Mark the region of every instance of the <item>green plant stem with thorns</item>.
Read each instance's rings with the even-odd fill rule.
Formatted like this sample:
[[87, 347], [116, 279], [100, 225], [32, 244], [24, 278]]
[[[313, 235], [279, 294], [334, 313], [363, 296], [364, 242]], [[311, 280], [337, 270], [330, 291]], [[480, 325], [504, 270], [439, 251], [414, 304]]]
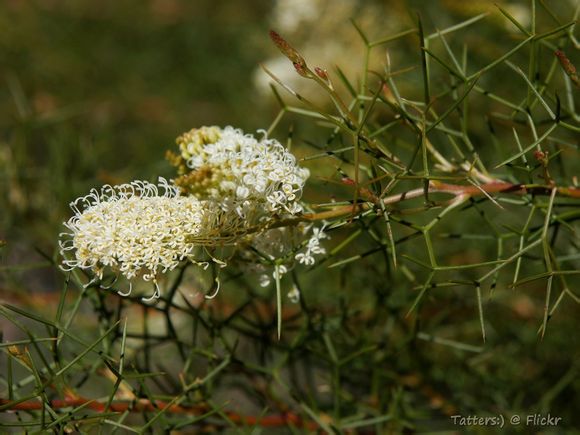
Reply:
[[[395, 243], [388, 216], [421, 212], [437, 207], [445, 208], [429, 225], [412, 227], [424, 235], [429, 255], [429, 264], [405, 257], [433, 271], [441, 270], [436, 261], [429, 232], [438, 220], [459, 205], [475, 197], [482, 196], [494, 203], [500, 209], [504, 209], [494, 197], [498, 195], [516, 195], [525, 197], [550, 196], [550, 201], [542, 235], [549, 278], [542, 332], [542, 337], [547, 323], [551, 284], [553, 275], [551, 252], [547, 244], [547, 227], [552, 218], [552, 207], [555, 197], [576, 199], [580, 198], [580, 189], [576, 186], [557, 186], [548, 169], [550, 159], [541, 145], [559, 126], [570, 131], [580, 131], [575, 125], [562, 121], [561, 106], [558, 98], [554, 112], [524, 72], [507, 60], [528, 44], [540, 43], [554, 50], [554, 46], [545, 39], [569, 29], [573, 22], [553, 30], [535, 35], [535, 23], [531, 34], [500, 7], [500, 12], [516, 25], [528, 37], [510, 51], [473, 74], [466, 75], [465, 58], [462, 63], [455, 57], [443, 35], [472, 24], [483, 18], [484, 14], [443, 32], [425, 35], [420, 16], [417, 16], [417, 28], [399, 34], [393, 39], [412, 34], [419, 35], [424, 86], [424, 103], [403, 100], [396, 89], [388, 55], [385, 75], [381, 77], [376, 91], [367, 97], [370, 48], [394, 40], [389, 38], [373, 43], [353, 21], [355, 27], [366, 46], [364, 68], [359, 92], [339, 73], [353, 97], [352, 104], [346, 104], [337, 92], [326, 70], [319, 67], [310, 69], [302, 55], [274, 30], [270, 32], [271, 38], [280, 51], [290, 60], [299, 75], [316, 83], [327, 93], [338, 112], [338, 116], [330, 115], [292, 89], [264, 67], [265, 72], [276, 82], [310, 109], [313, 116], [326, 120], [335, 126], [334, 135], [341, 130], [352, 138], [352, 142], [354, 179], [343, 178], [355, 191], [350, 205], [334, 206], [329, 210], [310, 213], [294, 218], [272, 222], [267, 228], [283, 227], [301, 222], [338, 219], [350, 216], [350, 221], [358, 216], [365, 216], [374, 209], [386, 218], [393, 263], [396, 267]], [[467, 96], [473, 91], [492, 96], [478, 85], [479, 78], [503, 62], [519, 74], [528, 86], [527, 104], [540, 104], [554, 123], [539, 137], [529, 112], [496, 96], [496, 100], [526, 115], [535, 140], [523, 149], [514, 128], [514, 133], [520, 152], [502, 161], [496, 168], [513, 164], [518, 159], [523, 159], [527, 170], [532, 171], [524, 155], [535, 148], [534, 155], [543, 172], [543, 183], [528, 183], [508, 182], [494, 177], [489, 174], [469, 138], [467, 128]], [[429, 71], [431, 58], [445, 67], [465, 88], [462, 95], [455, 95], [455, 102], [439, 116], [435, 108], [437, 99], [446, 95], [432, 96]], [[399, 122], [419, 137], [419, 144], [410, 164], [406, 165], [383, 144], [378, 141], [378, 133]], [[380, 196], [360, 185], [361, 150], [370, 157], [386, 163], [380, 168], [391, 181]], [[475, 282], [482, 335], [484, 340], [486, 336], [482, 308], [481, 283], [507, 264], [516, 261], [519, 269], [522, 254], [538, 244], [534, 242], [506, 260], [496, 260], [501, 264]], [[374, 132], [369, 129], [368, 123], [372, 110], [378, 101], [387, 104], [399, 118]], [[431, 142], [428, 136], [437, 130], [447, 134], [461, 162], [453, 163], [443, 156]], [[404, 178], [422, 180], [423, 187], [384, 197], [396, 183]], [[429, 41], [439, 37], [455, 66], [451, 68], [429, 48]], [[556, 50], [555, 55], [568, 77], [576, 84], [576, 69], [562, 51]], [[405, 200], [424, 197], [424, 208], [400, 210], [393, 206]], [[444, 121], [459, 109], [461, 116], [461, 131], [456, 132], [446, 126]], [[463, 139], [472, 157], [470, 162], [455, 142], [454, 135]], [[436, 193], [452, 194], [452, 200], [436, 203], [429, 196]], [[418, 154], [422, 156], [422, 172], [414, 172], [411, 168]], [[417, 305], [433, 279], [433, 272], [411, 308]], [[445, 177], [434, 175], [429, 156], [436, 162], [435, 168], [451, 176]], [[440, 181], [446, 179], [467, 181], [469, 185], [447, 184]], [[276, 93], [283, 111], [291, 111]], [[360, 106], [359, 117], [354, 116], [352, 109]], [[574, 221], [578, 217], [573, 213], [568, 218]], [[386, 166], [401, 171], [394, 174]], [[478, 267], [485, 263], [479, 263], [465, 267]], [[563, 295], [568, 290], [565, 282]], [[379, 180], [375, 177], [369, 184]]]

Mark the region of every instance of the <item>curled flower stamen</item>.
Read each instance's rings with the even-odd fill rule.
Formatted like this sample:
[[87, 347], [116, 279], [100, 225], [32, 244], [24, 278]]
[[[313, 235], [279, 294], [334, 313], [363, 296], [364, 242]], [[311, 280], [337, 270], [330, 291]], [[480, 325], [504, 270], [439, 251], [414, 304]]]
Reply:
[[221, 285], [221, 283], [218, 276], [215, 279], [216, 286], [214, 292], [210, 295], [205, 294], [205, 298], [209, 300], [213, 299], [218, 295]]
[[160, 295], [160, 289], [158, 284], [156, 280], [154, 280], [153, 283], [154, 283], [154, 287], [155, 289], [153, 294], [149, 297], [143, 297], [140, 299], [144, 302], [149, 302], [153, 300], [158, 299]]
[[131, 295], [132, 291], [132, 282], [129, 282], [129, 287], [128, 291], [124, 293], [121, 290], [117, 291], [117, 294], [123, 297], [127, 297]]

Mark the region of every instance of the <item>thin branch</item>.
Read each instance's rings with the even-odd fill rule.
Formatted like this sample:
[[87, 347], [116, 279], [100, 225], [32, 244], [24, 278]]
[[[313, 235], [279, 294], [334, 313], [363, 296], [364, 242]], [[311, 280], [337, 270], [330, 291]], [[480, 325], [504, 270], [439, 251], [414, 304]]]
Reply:
[[[213, 409], [206, 405], [172, 405], [163, 401], [153, 401], [145, 399], [140, 399], [136, 401], [114, 401], [108, 405], [108, 411], [121, 413], [128, 412], [134, 413], [149, 412], [157, 412], [161, 410], [174, 414], [189, 414], [202, 415]], [[263, 416], [242, 415], [237, 413], [227, 411], [223, 413], [228, 417], [228, 419], [238, 425], [245, 425], [267, 427], [282, 427], [293, 426], [310, 430], [316, 430], [319, 426], [314, 422], [306, 420], [296, 414], [289, 412], [282, 414]], [[80, 406], [98, 412], [106, 412], [107, 404], [99, 401], [85, 398], [67, 398], [51, 400], [48, 405], [54, 410]], [[47, 404], [41, 401], [29, 400], [21, 402], [0, 398], [0, 407], [12, 411], [38, 411], [44, 409]]]

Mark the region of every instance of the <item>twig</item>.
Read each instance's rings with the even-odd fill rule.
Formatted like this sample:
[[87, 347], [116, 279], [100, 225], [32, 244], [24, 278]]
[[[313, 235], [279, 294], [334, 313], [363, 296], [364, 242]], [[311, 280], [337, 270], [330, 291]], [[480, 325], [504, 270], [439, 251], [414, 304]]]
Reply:
[[[205, 405], [193, 405], [189, 406], [177, 405], [171, 405], [162, 401], [153, 401], [145, 399], [134, 401], [114, 401], [108, 406], [108, 410], [121, 413], [126, 412], [155, 412], [167, 408], [165, 411], [174, 414], [191, 414], [202, 415], [212, 409]], [[290, 425], [311, 430], [315, 430], [319, 427], [315, 422], [306, 420], [296, 414], [289, 412], [275, 415], [261, 416], [243, 415], [228, 411], [224, 413], [230, 421], [238, 425], [245, 425], [267, 427], [285, 427]], [[49, 405], [53, 410], [80, 406], [98, 412], [103, 412], [107, 410], [107, 404], [102, 402], [85, 398], [66, 398], [49, 401]], [[33, 411], [42, 410], [47, 404], [40, 401], [30, 400], [19, 402], [0, 398], [0, 407], [10, 411]]]
[[[436, 181], [430, 181], [428, 193], [448, 193], [456, 196], [471, 197], [484, 195], [488, 197], [494, 193], [507, 193], [519, 195], [531, 194], [540, 195], [550, 195], [553, 188], [552, 186], [531, 184], [532, 185], [520, 184], [516, 184], [505, 182], [494, 182], [478, 185], [456, 185], [443, 183]], [[369, 210], [370, 206], [367, 202], [355, 205], [342, 206], [324, 212], [304, 214], [300, 217], [276, 222], [273, 227], [287, 226], [296, 223], [304, 221], [316, 221], [341, 217], [356, 212], [360, 213]], [[382, 199], [383, 204], [393, 204], [401, 202], [408, 199], [416, 198], [422, 196], [424, 192], [423, 188], [418, 188], [407, 192], [390, 196]], [[580, 188], [571, 187], [555, 187], [559, 195], [574, 198], [580, 198]]]

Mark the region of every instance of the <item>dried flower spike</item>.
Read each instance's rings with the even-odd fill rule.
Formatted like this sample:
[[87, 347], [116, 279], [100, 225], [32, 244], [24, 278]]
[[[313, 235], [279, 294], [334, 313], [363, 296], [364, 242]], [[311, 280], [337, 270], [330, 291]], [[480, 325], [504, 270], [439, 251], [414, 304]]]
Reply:
[[327, 81], [328, 81], [328, 74], [326, 70], [319, 67], [315, 67], [315, 71], [318, 76], [319, 77], [324, 80]]
[[305, 76], [309, 76], [308, 71], [307, 65], [305, 59], [299, 54], [297, 50], [293, 48], [290, 44], [275, 31], [271, 30], [270, 35], [271, 39], [281, 52], [293, 63], [296, 70], [300, 75]]
[[580, 80], [578, 76], [577, 71], [575, 67], [563, 51], [557, 50], [554, 54], [558, 59], [561, 65], [565, 72], [576, 86], [580, 86]]

